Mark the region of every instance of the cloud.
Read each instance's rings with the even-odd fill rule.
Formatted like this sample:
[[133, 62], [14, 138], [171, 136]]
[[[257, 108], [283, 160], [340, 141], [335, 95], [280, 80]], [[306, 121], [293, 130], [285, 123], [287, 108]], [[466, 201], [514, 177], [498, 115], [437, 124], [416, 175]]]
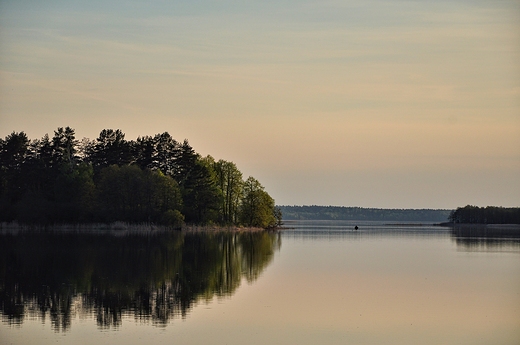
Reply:
[[[486, 176], [510, 176], [519, 171], [520, 91], [520, 20], [518, 3], [511, 2], [459, 1], [371, 1], [205, 2], [143, 6], [139, 3], [51, 3], [33, 8], [26, 2], [2, 3], [0, 18], [0, 120], [6, 136], [16, 127], [40, 137], [56, 125], [71, 125], [93, 138], [103, 127], [123, 128], [130, 138], [165, 131], [189, 140], [199, 152], [235, 161], [249, 173], [278, 186], [276, 175], [290, 187], [277, 194], [286, 200], [308, 200], [301, 190], [309, 187], [308, 197], [321, 193], [311, 180], [326, 175], [332, 184], [322, 187], [333, 194], [333, 184], [344, 184], [349, 178], [366, 187], [384, 181], [400, 186], [384, 188], [387, 206], [393, 203], [391, 193], [404, 186], [403, 180], [417, 173], [417, 188], [430, 191], [429, 181], [443, 190], [441, 181], [432, 174], [459, 181], [473, 170], [478, 176], [466, 183], [465, 192], [480, 188]], [[507, 178], [513, 190], [518, 190], [518, 182]], [[290, 183], [290, 175], [307, 176]], [[373, 199], [376, 207], [379, 196], [372, 194], [365, 200]], [[442, 192], [435, 196], [440, 205]], [[427, 199], [414, 195], [427, 205]], [[362, 190], [348, 183], [357, 193]]]

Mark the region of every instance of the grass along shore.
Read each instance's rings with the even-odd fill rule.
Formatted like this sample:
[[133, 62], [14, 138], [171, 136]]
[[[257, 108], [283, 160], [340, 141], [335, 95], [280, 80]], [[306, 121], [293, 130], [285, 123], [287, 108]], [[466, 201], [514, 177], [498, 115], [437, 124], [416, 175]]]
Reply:
[[150, 223], [130, 223], [118, 221], [110, 223], [88, 223], [43, 225], [39, 224], [21, 224], [17, 222], [5, 223], [7, 222], [0, 223], [0, 234], [8, 233], [15, 234], [21, 232], [51, 232], [74, 233], [112, 233], [120, 235], [129, 234], [146, 234], [163, 232], [168, 231], [195, 232], [255, 232], [273, 230], [277, 229], [266, 229], [258, 227], [225, 226], [213, 225], [200, 225], [186, 224], [179, 227], [167, 226]]

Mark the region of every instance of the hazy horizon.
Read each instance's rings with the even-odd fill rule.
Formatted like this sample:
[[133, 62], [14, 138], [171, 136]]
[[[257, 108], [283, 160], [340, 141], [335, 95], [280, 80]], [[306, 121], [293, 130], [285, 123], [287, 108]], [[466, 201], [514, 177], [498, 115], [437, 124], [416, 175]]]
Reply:
[[22, 1], [0, 3], [0, 137], [23, 130], [33, 140], [64, 126], [75, 128], [77, 138], [96, 139], [102, 129], [121, 129], [130, 140], [167, 131], [179, 142], [187, 138], [197, 153], [235, 162], [246, 178], [250, 174], [260, 181], [278, 205], [311, 205], [384, 208], [449, 209], [467, 205], [520, 206], [520, 2], [512, 0], [500, 1], [465, 0], [445, 1], [407, 0], [332, 1], [301, 0], [251, 2], [202, 0], [186, 2], [94, 1], [90, 2], [53, 0], [40, 2]]

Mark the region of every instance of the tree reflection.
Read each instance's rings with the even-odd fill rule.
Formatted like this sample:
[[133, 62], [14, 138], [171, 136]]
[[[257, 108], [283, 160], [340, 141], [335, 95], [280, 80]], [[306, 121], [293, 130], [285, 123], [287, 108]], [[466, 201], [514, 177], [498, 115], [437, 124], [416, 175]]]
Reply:
[[479, 225], [454, 225], [450, 230], [452, 238], [455, 242], [460, 250], [476, 252], [520, 252], [520, 225], [506, 225], [502, 226], [498, 225], [493, 226]]
[[210, 301], [214, 296], [220, 297], [232, 295], [244, 278], [249, 282], [255, 281], [272, 259], [275, 250], [279, 249], [280, 238], [279, 234], [266, 232], [242, 233], [221, 232], [211, 233], [190, 233], [172, 232], [158, 235], [137, 235], [121, 237], [110, 235], [38, 233], [0, 236], [0, 307], [4, 320], [13, 325], [21, 324], [26, 316], [37, 317], [44, 321], [49, 317], [54, 331], [67, 331], [71, 326], [71, 319], [78, 314], [83, 317], [95, 317], [100, 327], [116, 327], [121, 324], [123, 316], [133, 315], [135, 319], [161, 326], [167, 325], [173, 318], [185, 316], [198, 301]]

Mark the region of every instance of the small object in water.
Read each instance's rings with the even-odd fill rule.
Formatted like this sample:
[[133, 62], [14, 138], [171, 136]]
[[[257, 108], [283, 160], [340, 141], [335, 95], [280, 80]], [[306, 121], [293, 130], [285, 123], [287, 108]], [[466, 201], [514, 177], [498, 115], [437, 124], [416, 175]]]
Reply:
[[358, 230], [358, 226], [356, 225], [354, 229], [357, 230]]

